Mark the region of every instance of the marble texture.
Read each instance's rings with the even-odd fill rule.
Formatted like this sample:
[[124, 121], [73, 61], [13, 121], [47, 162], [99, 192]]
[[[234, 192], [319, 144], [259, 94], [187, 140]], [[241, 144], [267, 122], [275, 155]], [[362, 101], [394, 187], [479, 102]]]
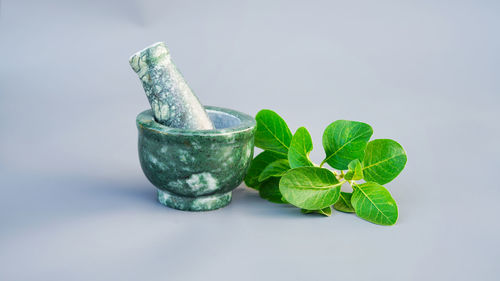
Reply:
[[190, 88], [183, 77], [174, 64], [171, 59], [169, 51], [163, 41], [152, 45], [142, 50], [131, 56], [129, 62], [133, 70], [138, 74], [154, 114], [155, 119], [160, 123], [167, 126], [176, 128], [206, 130], [214, 129], [213, 124], [196, 96]]
[[167, 127], [155, 121], [151, 110], [147, 110], [137, 115], [137, 125], [139, 132], [139, 141], [138, 145], [140, 162], [144, 173], [151, 183], [159, 189], [158, 199], [163, 204], [176, 209], [195, 211], [213, 210], [227, 205], [231, 199], [231, 191], [242, 182], [253, 156], [253, 139], [256, 123], [253, 117], [233, 110], [207, 106], [206, 110], [216, 128], [212, 130], [190, 130]]
[[230, 191], [226, 193], [194, 197], [179, 196], [162, 190], [158, 190], [158, 200], [161, 204], [177, 209], [189, 211], [200, 211], [213, 210], [218, 209], [227, 205], [231, 202], [232, 196], [232, 192]]

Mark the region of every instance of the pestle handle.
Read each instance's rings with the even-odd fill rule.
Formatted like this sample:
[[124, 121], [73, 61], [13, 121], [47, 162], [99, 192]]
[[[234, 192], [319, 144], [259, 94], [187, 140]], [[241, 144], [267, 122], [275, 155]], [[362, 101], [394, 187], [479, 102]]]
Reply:
[[163, 42], [158, 42], [132, 55], [129, 61], [132, 68], [138, 75], [141, 81], [157, 122], [170, 127], [199, 130], [206, 130], [215, 129], [204, 108], [172, 61], [170, 55], [169, 51]]

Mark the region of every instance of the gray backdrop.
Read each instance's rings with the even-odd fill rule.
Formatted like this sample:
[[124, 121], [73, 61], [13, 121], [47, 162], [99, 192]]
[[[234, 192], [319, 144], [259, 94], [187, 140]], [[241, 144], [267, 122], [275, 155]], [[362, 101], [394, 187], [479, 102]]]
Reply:
[[[500, 279], [498, 206], [499, 128], [500, 2], [496, 1], [232, 1], [23, 1], [7, 0], [0, 3], [0, 128], [0, 280], [202, 280], [333, 280], [496, 280]], [[337, 118], [364, 121], [373, 125], [375, 138], [392, 138], [402, 143], [410, 157], [404, 172], [387, 186], [400, 206], [399, 222], [393, 227], [376, 226], [349, 214], [336, 212], [329, 218], [302, 215], [298, 209], [269, 203], [243, 185], [235, 190], [233, 202], [226, 208], [206, 213], [191, 213], [168, 209], [155, 201], [155, 190], [143, 175], [137, 158], [135, 116], [149, 106], [138, 78], [128, 65], [128, 57], [134, 52], [156, 41], [165, 41], [181, 71], [204, 104], [228, 107], [254, 115], [262, 108], [274, 109], [285, 118], [292, 130], [305, 125], [313, 136], [315, 148], [311, 157], [319, 163], [322, 159], [321, 137], [324, 128]]]

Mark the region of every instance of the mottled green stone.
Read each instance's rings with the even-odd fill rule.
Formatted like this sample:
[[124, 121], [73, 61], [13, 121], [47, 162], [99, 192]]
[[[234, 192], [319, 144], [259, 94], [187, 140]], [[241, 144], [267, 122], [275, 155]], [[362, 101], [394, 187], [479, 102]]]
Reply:
[[209, 130], [214, 128], [213, 124], [198, 99], [185, 80], [171, 59], [170, 53], [167, 47], [163, 42], [158, 42], [138, 52], [131, 57], [129, 62], [133, 70], [138, 74], [153, 111], [156, 121], [166, 126], [185, 129]]
[[199, 211], [214, 210], [225, 206], [229, 204], [231, 200], [232, 196], [232, 191], [226, 193], [220, 194], [214, 194], [205, 196], [193, 197], [179, 196], [162, 190], [158, 190], [158, 199], [161, 204], [177, 209], [189, 211]]
[[161, 203], [170, 207], [182, 210], [197, 211], [213, 210], [227, 205], [231, 200], [231, 191], [242, 182], [253, 156], [253, 138], [256, 122], [251, 116], [229, 109], [208, 106], [204, 107], [216, 129], [210, 130], [190, 130], [167, 127], [155, 121], [151, 110], [146, 110], [137, 116], [137, 125], [139, 132], [139, 140], [138, 147], [141, 166], [146, 176], [152, 184], [159, 189], [158, 198]]

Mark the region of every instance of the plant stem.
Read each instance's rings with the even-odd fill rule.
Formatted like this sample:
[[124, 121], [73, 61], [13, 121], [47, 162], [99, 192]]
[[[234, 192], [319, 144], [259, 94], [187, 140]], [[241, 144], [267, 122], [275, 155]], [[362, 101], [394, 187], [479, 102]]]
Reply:
[[354, 181], [352, 180], [347, 180], [347, 181], [350, 185], [354, 192], [355, 188], [354, 185]]
[[[335, 172], [337, 178], [339, 181], [344, 179], [344, 176], [343, 171], [339, 171], [341, 172], [338, 176]], [[345, 180], [344, 182], [346, 182]]]

